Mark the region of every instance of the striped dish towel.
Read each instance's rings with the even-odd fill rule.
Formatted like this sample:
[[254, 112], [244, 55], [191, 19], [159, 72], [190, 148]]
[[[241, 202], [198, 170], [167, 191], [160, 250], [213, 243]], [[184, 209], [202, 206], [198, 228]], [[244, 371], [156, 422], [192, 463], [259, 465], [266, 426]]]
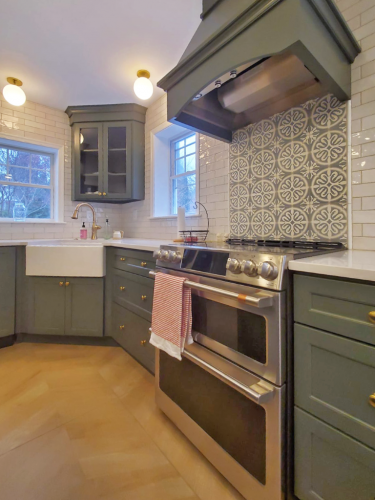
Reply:
[[155, 283], [152, 318], [150, 343], [156, 347], [164, 351], [170, 355], [180, 360], [185, 344], [190, 344], [194, 342], [191, 334], [192, 326], [191, 299], [191, 289], [183, 286], [186, 279], [158, 272], [155, 277]]

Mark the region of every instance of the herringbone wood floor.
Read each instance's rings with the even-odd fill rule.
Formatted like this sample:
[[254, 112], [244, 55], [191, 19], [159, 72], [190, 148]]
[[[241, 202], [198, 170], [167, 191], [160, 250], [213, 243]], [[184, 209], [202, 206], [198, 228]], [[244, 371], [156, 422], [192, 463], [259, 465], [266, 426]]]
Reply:
[[241, 500], [242, 498], [164, 415], [154, 406], [154, 378], [120, 348], [22, 343], [0, 350], [0, 500], [205, 500]]

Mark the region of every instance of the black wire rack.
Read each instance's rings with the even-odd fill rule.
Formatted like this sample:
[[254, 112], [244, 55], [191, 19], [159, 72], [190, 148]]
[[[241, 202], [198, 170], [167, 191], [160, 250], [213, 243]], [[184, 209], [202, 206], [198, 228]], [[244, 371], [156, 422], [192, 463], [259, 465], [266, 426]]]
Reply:
[[194, 205], [194, 209], [196, 210], [199, 204], [203, 208], [206, 214], [207, 220], [207, 229], [205, 230], [195, 229], [179, 231], [185, 243], [193, 244], [196, 243], [202, 243], [206, 241], [209, 231], [209, 227], [210, 223], [208, 213], [206, 207], [200, 202], [196, 201]]

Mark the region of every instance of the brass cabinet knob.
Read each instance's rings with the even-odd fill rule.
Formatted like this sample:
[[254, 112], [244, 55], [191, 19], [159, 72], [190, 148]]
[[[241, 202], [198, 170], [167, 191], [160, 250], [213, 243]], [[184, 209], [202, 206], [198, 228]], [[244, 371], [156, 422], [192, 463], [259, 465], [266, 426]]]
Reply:
[[120, 330], [124, 330], [125, 326], [126, 325], [120, 325], [119, 328]]
[[67, 288], [70, 284], [70, 283], [68, 280], [66, 283], [65, 281], [65, 285]]
[[368, 313], [368, 318], [371, 323], [375, 324], [375, 311], [372, 311]]
[[145, 262], [141, 262], [141, 266], [144, 267], [148, 266], [147, 265], [147, 263]]
[[141, 343], [141, 345], [145, 346], [147, 342], [146, 340], [142, 340]]
[[125, 257], [121, 257], [120, 260], [121, 261], [125, 261], [126, 260]]
[[144, 301], [148, 298], [147, 297], [146, 295], [142, 295], [141, 297], [142, 301]]
[[59, 284], [60, 287], [63, 287], [64, 286], [64, 282], [62, 281], [60, 281]]
[[369, 396], [369, 404], [373, 407], [375, 408], [375, 393]]
[[97, 193], [99, 194], [97, 195], [102, 196], [102, 193], [100, 192]]
[[125, 291], [125, 287], [123, 286], [118, 287], [120, 288], [120, 291]]
[[108, 194], [105, 192], [103, 192], [103, 196], [106, 196]]

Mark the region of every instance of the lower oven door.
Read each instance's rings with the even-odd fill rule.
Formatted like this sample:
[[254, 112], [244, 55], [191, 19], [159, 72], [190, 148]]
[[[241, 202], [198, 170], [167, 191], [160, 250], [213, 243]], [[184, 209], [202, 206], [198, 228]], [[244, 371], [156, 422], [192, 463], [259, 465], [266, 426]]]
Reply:
[[280, 500], [284, 498], [284, 480], [285, 386], [277, 387], [257, 377], [199, 345], [193, 344], [186, 349], [181, 362], [161, 351], [157, 351], [156, 378], [156, 400], [159, 407], [206, 457], [233, 485], [248, 500]]

